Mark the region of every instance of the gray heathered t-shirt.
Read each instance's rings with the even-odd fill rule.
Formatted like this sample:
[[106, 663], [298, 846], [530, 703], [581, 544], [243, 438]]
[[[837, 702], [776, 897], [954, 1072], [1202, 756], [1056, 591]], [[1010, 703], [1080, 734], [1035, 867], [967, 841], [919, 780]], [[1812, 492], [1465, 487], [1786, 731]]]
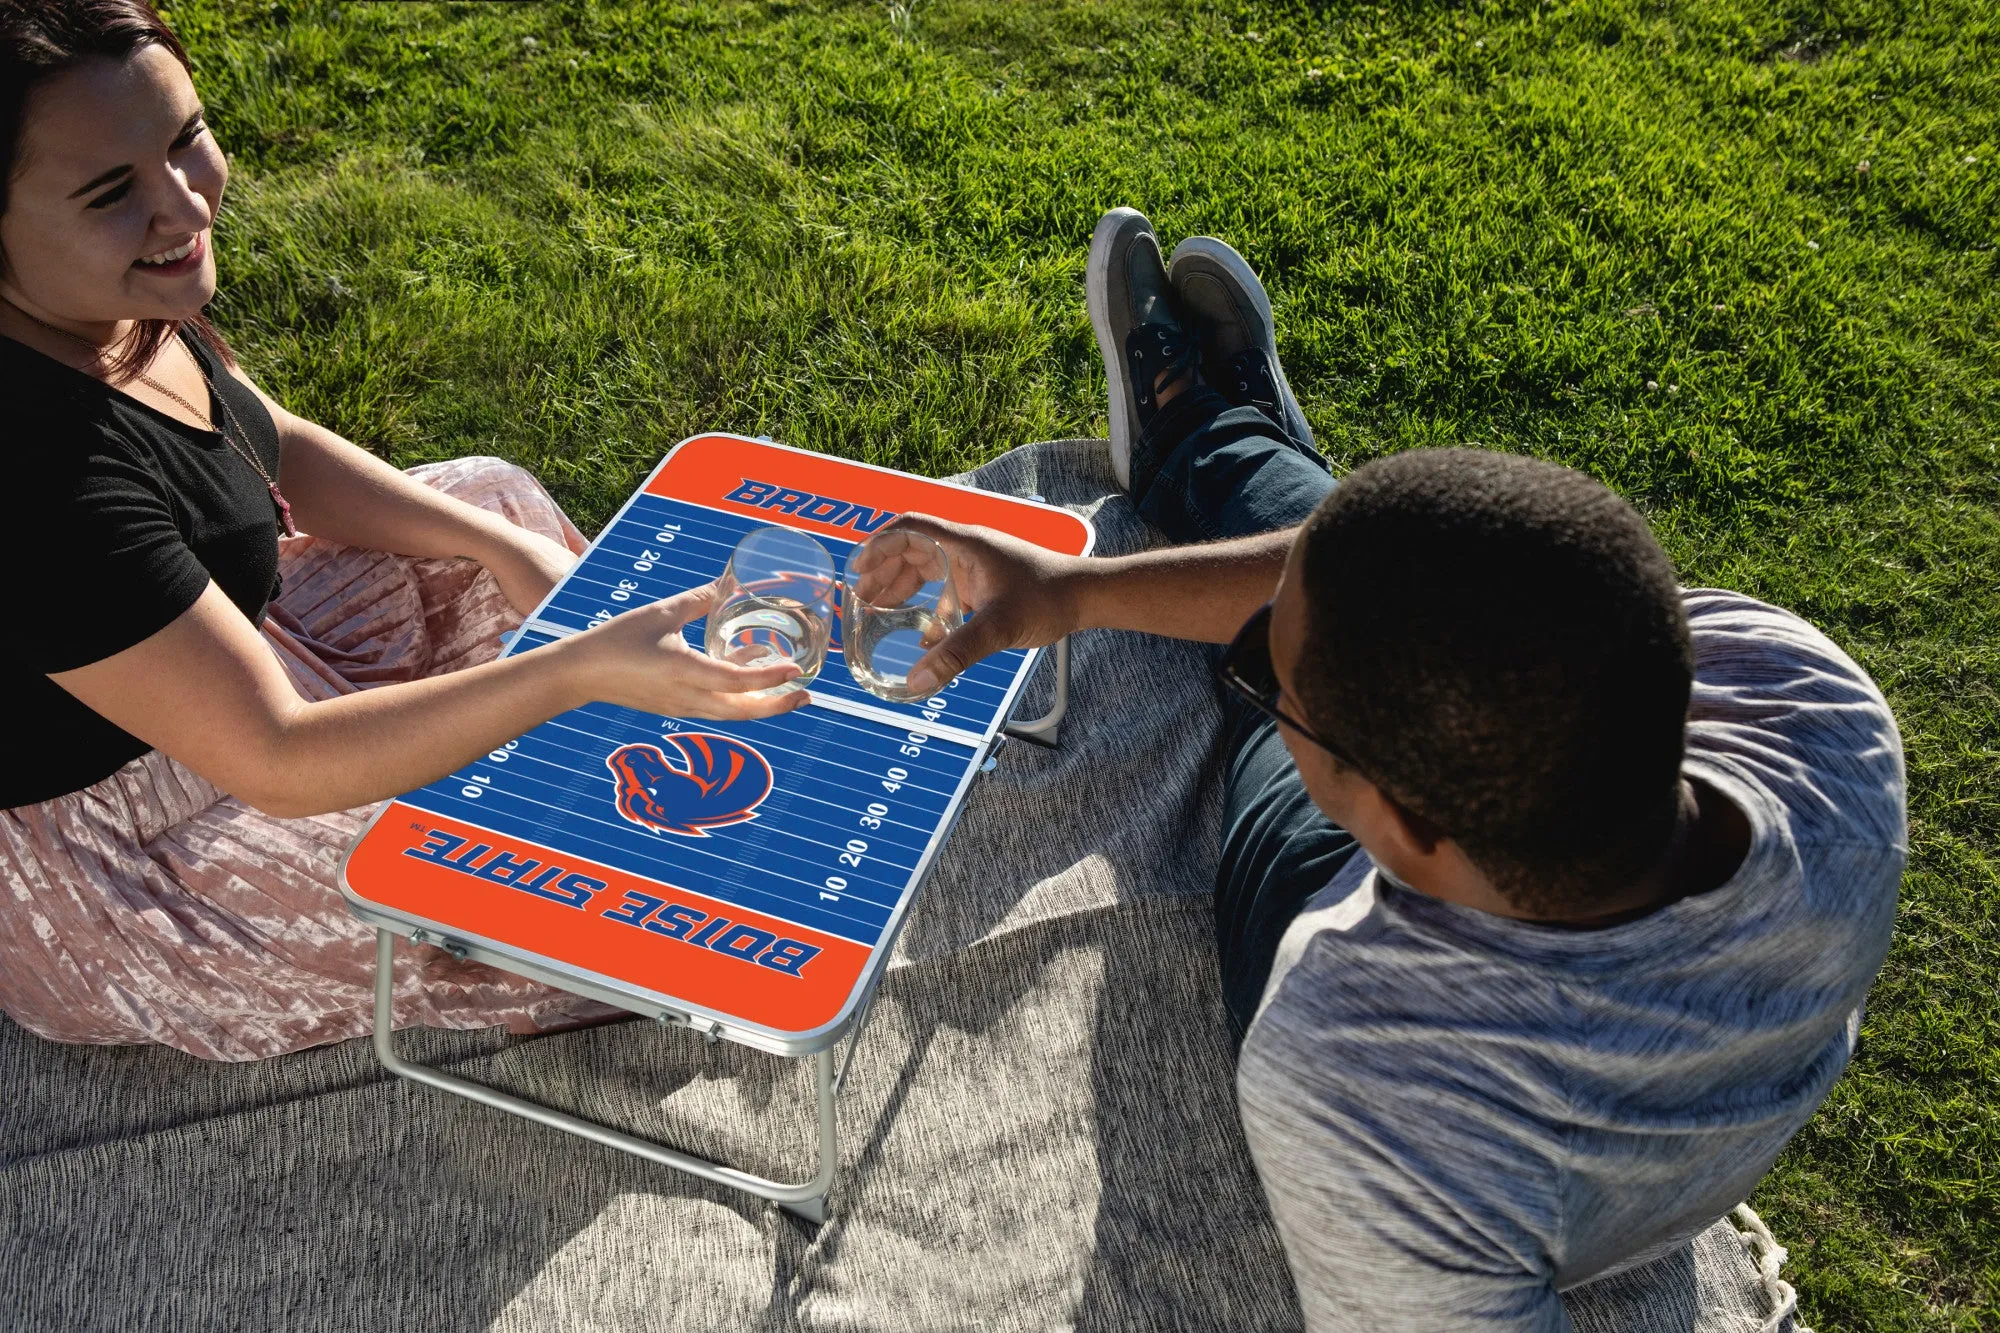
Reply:
[[1753, 840], [1742, 866], [1727, 884], [1621, 925], [1591, 932], [1546, 928], [1444, 903], [1387, 882], [1359, 855], [1314, 899], [1288, 933], [1239, 1065], [1238, 1093], [1247, 1135], [1312, 1329], [1570, 1329], [1558, 1292], [1655, 1257], [1684, 1242], [1746, 1197], [1849, 1061], [1865, 994], [1886, 952], [1906, 850], [1905, 779], [1899, 734], [1882, 695], [1846, 655], [1802, 619], [1737, 594], [1703, 590], [1685, 593], [1697, 663], [1684, 770], [1724, 794], [1748, 815]]

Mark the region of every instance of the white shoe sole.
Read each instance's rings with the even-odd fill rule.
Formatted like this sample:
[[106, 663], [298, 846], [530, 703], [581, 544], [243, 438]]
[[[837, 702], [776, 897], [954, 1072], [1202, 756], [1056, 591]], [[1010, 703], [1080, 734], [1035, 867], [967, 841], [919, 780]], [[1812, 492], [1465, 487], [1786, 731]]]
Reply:
[[1108, 299], [1112, 247], [1120, 230], [1130, 217], [1144, 218], [1137, 210], [1121, 207], [1107, 212], [1095, 226], [1090, 248], [1086, 281], [1087, 308], [1106, 371], [1110, 446], [1113, 469], [1121, 488], [1129, 489], [1132, 451], [1137, 426], [1132, 417], [1129, 386], [1124, 383], [1123, 349], [1113, 337]]

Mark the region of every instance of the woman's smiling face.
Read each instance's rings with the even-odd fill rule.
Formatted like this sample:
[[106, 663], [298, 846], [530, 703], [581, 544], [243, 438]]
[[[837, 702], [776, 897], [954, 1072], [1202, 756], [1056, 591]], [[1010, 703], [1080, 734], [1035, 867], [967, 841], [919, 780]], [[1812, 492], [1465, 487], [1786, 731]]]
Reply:
[[226, 161], [203, 122], [199, 100], [187, 72], [168, 50], [149, 42], [121, 60], [93, 57], [36, 85], [26, 104], [16, 169], [0, 221], [0, 252], [5, 252], [0, 295], [39, 319], [73, 329], [127, 320], [185, 319], [197, 315], [213, 296], [216, 284], [211, 229], [227, 179]]

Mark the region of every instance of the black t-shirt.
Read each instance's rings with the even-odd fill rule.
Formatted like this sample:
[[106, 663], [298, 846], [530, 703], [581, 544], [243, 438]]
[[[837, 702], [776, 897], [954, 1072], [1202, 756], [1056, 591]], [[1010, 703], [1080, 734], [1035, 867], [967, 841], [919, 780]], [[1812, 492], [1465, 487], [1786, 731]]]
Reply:
[[[0, 336], [0, 400], [19, 422], [7, 451], [11, 475], [0, 527], [0, 567], [11, 575], [4, 651], [0, 651], [0, 698], [12, 714], [0, 731], [0, 809], [30, 804], [89, 787], [147, 751], [150, 746], [95, 713], [47, 677], [107, 658], [153, 635], [191, 607], [211, 580], [256, 624], [278, 591], [277, 510], [266, 484], [220, 434], [191, 427], [14, 340]], [[197, 338], [185, 339], [269, 474], [278, 476], [279, 442], [274, 421], [257, 396], [227, 372], [216, 353]]]

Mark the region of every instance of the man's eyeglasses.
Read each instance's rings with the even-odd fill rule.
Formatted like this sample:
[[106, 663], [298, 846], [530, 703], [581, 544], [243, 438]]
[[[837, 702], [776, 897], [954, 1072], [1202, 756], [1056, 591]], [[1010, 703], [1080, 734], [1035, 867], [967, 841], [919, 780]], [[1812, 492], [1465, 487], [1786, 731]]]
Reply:
[[1249, 617], [1223, 652], [1214, 670], [1222, 684], [1256, 710], [1318, 745], [1348, 767], [1360, 769], [1344, 749], [1326, 739], [1278, 707], [1282, 689], [1277, 678], [1269, 644], [1269, 632], [1273, 611], [1272, 603], [1266, 603]]

